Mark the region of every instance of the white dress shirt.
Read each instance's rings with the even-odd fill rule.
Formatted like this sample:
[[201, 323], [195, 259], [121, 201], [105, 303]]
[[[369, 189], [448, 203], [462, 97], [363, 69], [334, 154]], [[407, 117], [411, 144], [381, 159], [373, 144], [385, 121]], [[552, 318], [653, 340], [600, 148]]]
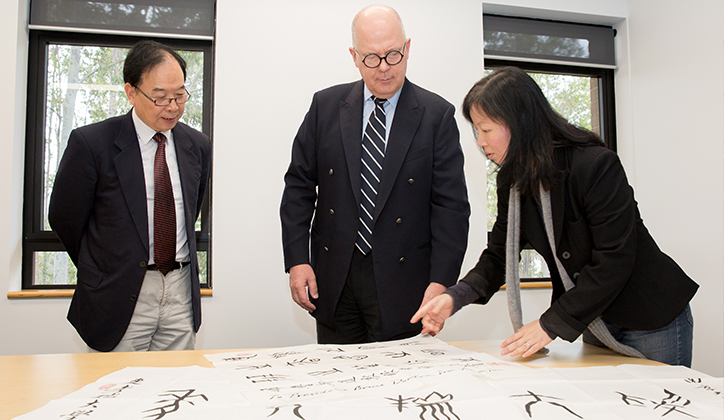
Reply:
[[[142, 156], [146, 189], [149, 236], [149, 259], [148, 264], [154, 264], [153, 216], [154, 210], [154, 158], [159, 144], [152, 138], [157, 132], [149, 127], [138, 117], [134, 108], [132, 114]], [[161, 132], [166, 136], [167, 142], [165, 150], [167, 163], [173, 191], [176, 211], [176, 241], [176, 261], [183, 262], [190, 261], [189, 250], [185, 225], [185, 217], [181, 184], [175, 147], [172, 131]]]

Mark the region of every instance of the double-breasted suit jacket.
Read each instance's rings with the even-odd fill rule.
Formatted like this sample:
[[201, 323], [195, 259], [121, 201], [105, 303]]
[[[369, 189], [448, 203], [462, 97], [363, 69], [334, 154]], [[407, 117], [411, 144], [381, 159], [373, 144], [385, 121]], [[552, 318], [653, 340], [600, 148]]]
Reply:
[[[528, 242], [544, 258], [550, 271], [553, 288], [552, 305], [540, 318], [547, 330], [568, 341], [574, 341], [596, 317], [622, 328], [637, 330], [652, 330], [664, 327], [680, 314], [694, 295], [698, 287], [671, 258], [660, 250], [643, 223], [631, 188], [617, 154], [603, 147], [594, 146], [581, 148], [567, 147], [556, 149], [555, 156], [559, 179], [550, 191], [554, 236], [557, 256], [575, 286], [570, 291], [565, 290], [552, 253], [536, 197], [521, 196], [521, 246]], [[505, 249], [509, 191], [498, 190], [498, 215], [488, 245], [477, 264], [463, 279], [481, 296], [477, 303], [486, 303], [505, 281]]]
[[[467, 244], [469, 207], [463, 169], [463, 159], [453, 106], [442, 98], [405, 80], [396, 108], [388, 141], [375, 208], [372, 242], [372, 255], [383, 333], [385, 338], [416, 329], [408, 321], [421, 303], [425, 289], [432, 281], [448, 286], [456, 282]], [[317, 308], [312, 314], [321, 323], [334, 327], [334, 312], [348, 273], [359, 226], [361, 147], [363, 124], [363, 81], [330, 87], [315, 94], [310, 108], [294, 140], [291, 163], [286, 174], [281, 213], [285, 266], [287, 271], [295, 265], [311, 263], [315, 271], [320, 297], [312, 301]]]
[[[52, 228], [61, 240], [77, 269], [77, 284], [68, 314], [68, 319], [89, 346], [99, 351], [111, 351], [123, 336], [131, 319], [147, 268], [149, 256], [149, 234], [146, 189], [141, 153], [131, 111], [125, 115], [75, 129], [71, 134], [57, 173], [49, 207], [49, 220]], [[191, 266], [191, 287], [194, 327], [197, 331], [201, 323], [199, 270], [196, 253], [195, 224], [207, 190], [211, 164], [211, 143], [208, 137], [182, 123], [177, 123], [172, 130], [182, 190]]]

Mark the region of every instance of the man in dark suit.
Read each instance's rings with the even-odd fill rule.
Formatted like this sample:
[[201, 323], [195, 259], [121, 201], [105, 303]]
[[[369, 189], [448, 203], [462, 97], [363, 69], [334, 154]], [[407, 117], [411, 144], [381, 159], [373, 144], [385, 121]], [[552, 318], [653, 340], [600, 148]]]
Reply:
[[196, 333], [201, 323], [199, 274], [194, 227], [207, 190], [211, 163], [211, 142], [207, 136], [179, 122], [190, 93], [185, 89], [186, 63], [174, 50], [155, 41], [141, 41], [131, 49], [124, 63], [125, 91], [133, 108], [128, 114], [76, 129], [71, 134], [57, 173], [49, 207], [49, 221], [77, 268], [77, 284], [67, 317], [91, 350], [101, 351], [181, 350], [194, 348]]
[[361, 81], [332, 87], [317, 93], [294, 141], [281, 207], [285, 268], [290, 274], [290, 286], [294, 301], [316, 318], [318, 343], [358, 343], [405, 338], [419, 334], [422, 326], [408, 322], [418, 307], [456, 282], [467, 244], [469, 207], [463, 169], [463, 159], [453, 106], [442, 98], [411, 83], [405, 77], [410, 46], [398, 14], [387, 6], [371, 6], [358, 13], [352, 24], [353, 46], [349, 51], [362, 77]]

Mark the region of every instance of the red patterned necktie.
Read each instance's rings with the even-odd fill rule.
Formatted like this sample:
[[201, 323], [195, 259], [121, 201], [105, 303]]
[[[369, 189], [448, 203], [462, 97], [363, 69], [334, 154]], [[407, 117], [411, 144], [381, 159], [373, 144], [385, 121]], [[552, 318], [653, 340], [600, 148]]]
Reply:
[[154, 261], [160, 272], [165, 275], [174, 268], [176, 252], [176, 220], [174, 196], [165, 154], [166, 138], [162, 133], [156, 133], [153, 138], [158, 144], [154, 160], [154, 214], [153, 219], [154, 227], [153, 231], [154, 247]]

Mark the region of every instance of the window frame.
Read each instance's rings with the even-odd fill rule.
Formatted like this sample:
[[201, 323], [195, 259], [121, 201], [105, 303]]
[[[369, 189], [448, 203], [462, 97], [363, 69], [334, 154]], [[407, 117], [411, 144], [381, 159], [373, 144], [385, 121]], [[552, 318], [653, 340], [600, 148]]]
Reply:
[[507, 60], [485, 58], [484, 63], [484, 69], [494, 69], [507, 66], [515, 66], [527, 72], [557, 74], [588, 77], [597, 77], [599, 81], [599, 116], [602, 139], [607, 147], [616, 153], [617, 147], [615, 105], [615, 90], [614, 69], [594, 67], [578, 66], [567, 64], [540, 63], [527, 61]]
[[[34, 253], [46, 251], [52, 252], [65, 251], [65, 248], [52, 230], [44, 230], [42, 225], [45, 127], [46, 117], [47, 45], [52, 44], [129, 48], [139, 41], [149, 37], [133, 35], [115, 35], [29, 29], [29, 34], [25, 153], [22, 238], [21, 286], [23, 290], [75, 289], [75, 285], [42, 285], [34, 284]], [[206, 40], [154, 37], [154, 39], [167, 45], [176, 50], [200, 51], [204, 53], [204, 65], [202, 120], [202, 132], [212, 138], [213, 72], [214, 55], [213, 41]], [[201, 212], [201, 231], [194, 231], [198, 251], [207, 252], [207, 282], [200, 287], [210, 289], [212, 285], [210, 243], [210, 223], [212, 184], [211, 180]]]

